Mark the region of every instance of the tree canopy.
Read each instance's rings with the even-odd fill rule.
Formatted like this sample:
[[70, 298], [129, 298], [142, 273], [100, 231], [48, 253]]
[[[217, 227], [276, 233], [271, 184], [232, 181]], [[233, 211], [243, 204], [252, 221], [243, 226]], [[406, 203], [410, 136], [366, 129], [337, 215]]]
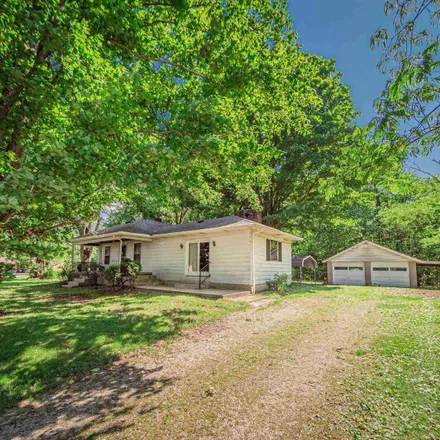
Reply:
[[[394, 32], [379, 28], [371, 43], [383, 49], [382, 67], [391, 75], [382, 97], [377, 102], [376, 137], [369, 137], [369, 128], [356, 125], [357, 112], [336, 62], [311, 54], [299, 44], [284, 0], [237, 0], [225, 1], [165, 0], [161, 2], [117, 0], [37, 0], [30, 5], [26, 0], [7, 0], [0, 8], [0, 236], [3, 252], [39, 255], [45, 259], [57, 254], [70, 237], [102, 217], [110, 224], [155, 217], [174, 223], [232, 214], [249, 206], [262, 211], [266, 222], [306, 237], [302, 247], [320, 259], [366, 236], [390, 244], [400, 235], [432, 257], [438, 254], [438, 175], [423, 179], [403, 171], [407, 153], [426, 154], [438, 143], [438, 66], [437, 3], [429, 0], [402, 0], [386, 3], [387, 12], [395, 11]], [[429, 15], [431, 33], [427, 32], [422, 14]], [[386, 230], [389, 243], [378, 234]], [[411, 125], [402, 132], [402, 123]]]
[[381, 97], [376, 101], [377, 116], [374, 121], [378, 137], [388, 141], [403, 142], [409, 146], [409, 152], [426, 154], [438, 147], [440, 136], [440, 107], [439, 100], [440, 84], [439, 69], [440, 65], [439, 52], [440, 45], [439, 28], [440, 12], [438, 0], [393, 0], [385, 2], [384, 10], [386, 15], [393, 15], [393, 24], [392, 28], [380, 27], [371, 38], [371, 48], [378, 47], [382, 50], [382, 56], [378, 66], [381, 71], [389, 75], [386, 85]]

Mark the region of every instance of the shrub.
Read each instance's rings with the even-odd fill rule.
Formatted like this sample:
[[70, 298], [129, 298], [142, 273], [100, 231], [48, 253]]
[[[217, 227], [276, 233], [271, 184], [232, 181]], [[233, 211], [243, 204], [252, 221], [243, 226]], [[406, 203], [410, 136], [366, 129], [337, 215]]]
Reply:
[[121, 261], [120, 269], [121, 275], [120, 283], [122, 288], [126, 287], [126, 284], [132, 286], [136, 277], [139, 273], [141, 269], [141, 266], [139, 262], [123, 257]]
[[120, 266], [116, 265], [112, 265], [107, 268], [104, 272], [104, 276], [107, 281], [111, 282], [113, 287], [120, 285], [122, 289], [128, 286], [132, 286], [136, 277], [139, 273], [141, 269], [140, 263], [132, 260], [128, 258], [122, 258]]
[[99, 279], [100, 275], [104, 272], [104, 267], [98, 264], [93, 262], [93, 263], [88, 264], [88, 266], [85, 273], [86, 273], [87, 280], [89, 285], [92, 286], [97, 286], [98, 284]]
[[113, 287], [115, 287], [119, 281], [121, 277], [121, 273], [120, 266], [118, 265], [109, 265], [104, 271], [104, 278], [111, 283]]
[[268, 286], [270, 290], [278, 291], [282, 291], [286, 289], [286, 288], [289, 284], [289, 276], [286, 274], [275, 274], [274, 279], [267, 282]]
[[5, 281], [12, 280], [14, 277], [13, 268], [13, 264], [0, 262], [0, 282]]
[[47, 268], [47, 269], [40, 273], [39, 278], [42, 279], [51, 279], [55, 278], [56, 274], [54, 270], [51, 268]]
[[29, 277], [32, 278], [39, 278], [41, 273], [41, 269], [40, 266], [34, 264], [30, 266], [29, 271]]
[[70, 264], [65, 264], [62, 268], [61, 272], [60, 273], [60, 278], [64, 281], [70, 281], [74, 272], [71, 268]]

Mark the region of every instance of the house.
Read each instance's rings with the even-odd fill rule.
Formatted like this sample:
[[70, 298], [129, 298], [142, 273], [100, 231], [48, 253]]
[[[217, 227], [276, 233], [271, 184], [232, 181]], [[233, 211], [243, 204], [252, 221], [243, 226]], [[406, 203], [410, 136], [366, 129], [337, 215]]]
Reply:
[[252, 220], [235, 216], [229, 216], [215, 219], [173, 225], [151, 220], [141, 220], [108, 228], [97, 233], [77, 237], [72, 241], [72, 245], [94, 246], [98, 247], [99, 263], [105, 266], [120, 263], [122, 257], [126, 257], [139, 261], [143, 274], [151, 274], [169, 285], [184, 283], [194, 287], [200, 282], [205, 287], [228, 289], [239, 289], [255, 292], [265, 290], [267, 281], [273, 279], [276, 274], [288, 274], [291, 278], [291, 244], [300, 238]]
[[398, 287], [417, 287], [417, 266], [440, 266], [440, 262], [433, 262], [423, 261], [413, 257], [406, 255], [369, 241], [365, 240], [323, 261], [327, 263], [328, 273], [328, 284], [367, 285], [400, 286]]

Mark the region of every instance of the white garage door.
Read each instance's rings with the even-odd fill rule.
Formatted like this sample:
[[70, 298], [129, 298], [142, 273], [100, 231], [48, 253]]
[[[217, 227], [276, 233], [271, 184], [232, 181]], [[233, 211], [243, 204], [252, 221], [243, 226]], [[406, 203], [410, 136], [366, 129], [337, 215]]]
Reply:
[[359, 285], [365, 285], [365, 275], [364, 266], [363, 262], [346, 262], [338, 263], [336, 261], [333, 265], [333, 284]]
[[410, 287], [409, 268], [408, 263], [375, 262], [376, 263], [371, 263], [372, 276], [371, 279], [373, 285], [393, 286], [402, 287]]

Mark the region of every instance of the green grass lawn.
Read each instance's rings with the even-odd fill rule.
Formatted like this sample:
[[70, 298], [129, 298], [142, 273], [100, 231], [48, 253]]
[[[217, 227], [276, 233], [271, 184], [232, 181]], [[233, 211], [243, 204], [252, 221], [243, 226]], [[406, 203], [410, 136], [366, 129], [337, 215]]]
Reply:
[[380, 295], [378, 305], [380, 317], [378, 329], [373, 338], [355, 352], [355, 371], [346, 384], [346, 391], [351, 403], [351, 410], [345, 419], [349, 426], [348, 431], [353, 439], [440, 439], [440, 299], [394, 295]]
[[59, 287], [59, 282], [21, 280], [2, 283], [0, 287], [0, 408], [5, 408], [24, 398], [31, 397], [40, 392], [68, 381], [75, 375], [89, 372], [108, 364], [122, 355], [161, 340], [165, 340], [177, 335], [184, 329], [188, 329], [209, 321], [215, 320], [234, 310], [244, 308], [240, 304], [223, 300], [204, 299], [192, 296], [160, 293], [148, 293], [104, 295], [98, 291], [83, 288], [65, 289]]
[[317, 294], [340, 301], [373, 301], [376, 305], [376, 311], [371, 318], [371, 332], [354, 352], [351, 361], [353, 368], [352, 373], [345, 382], [343, 388], [345, 404], [348, 410], [344, 415], [341, 427], [343, 435], [356, 440], [365, 439], [440, 439], [440, 298], [431, 298], [412, 295], [421, 293], [421, 289], [396, 289], [404, 294], [389, 294], [395, 289], [387, 287], [318, 286], [309, 283], [300, 288], [280, 294], [267, 293], [274, 298], [289, 300], [312, 294]]

